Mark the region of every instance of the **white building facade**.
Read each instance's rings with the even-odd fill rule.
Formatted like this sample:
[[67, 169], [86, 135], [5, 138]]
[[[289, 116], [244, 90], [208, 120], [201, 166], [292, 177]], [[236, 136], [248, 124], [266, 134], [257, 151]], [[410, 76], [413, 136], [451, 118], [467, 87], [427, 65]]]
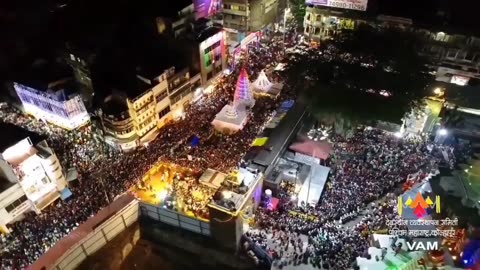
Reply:
[[39, 212], [60, 197], [62, 192], [67, 188], [67, 182], [61, 165], [56, 155], [44, 140], [34, 145], [29, 137], [22, 139], [2, 151], [0, 158], [0, 176], [3, 182], [9, 184], [0, 192], [0, 230], [4, 232], [8, 232], [7, 224], [22, 218], [24, 213], [31, 211]]
[[202, 79], [205, 84], [213, 78], [225, 70], [227, 66], [227, 53], [226, 44], [227, 44], [225, 31], [219, 30], [213, 34], [201, 41], [199, 45], [200, 67], [200, 71]]
[[14, 83], [15, 90], [21, 101], [26, 113], [33, 115], [33, 116], [69, 130], [75, 129], [86, 124], [91, 120], [82, 99], [79, 94], [68, 96], [65, 95], [65, 90], [53, 91], [40, 91], [20, 83]]
[[102, 114], [103, 127], [108, 139], [109, 144], [119, 148], [123, 151], [131, 151], [140, 146], [146, 146], [155, 139], [164, 125], [183, 116], [184, 109], [194, 98], [196, 94], [195, 90], [200, 88], [201, 84], [201, 77], [200, 73], [191, 78], [187, 68], [178, 72], [172, 67], [153, 79], [148, 79], [137, 74], [137, 78], [151, 87], [136, 97], [134, 98], [126, 98], [127, 110], [120, 115], [116, 116], [107, 114]]

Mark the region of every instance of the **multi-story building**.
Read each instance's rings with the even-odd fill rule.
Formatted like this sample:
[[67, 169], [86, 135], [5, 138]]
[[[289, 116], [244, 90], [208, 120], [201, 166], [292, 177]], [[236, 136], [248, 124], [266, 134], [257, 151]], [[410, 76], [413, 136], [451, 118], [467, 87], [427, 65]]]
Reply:
[[127, 151], [135, 149], [137, 146], [137, 142], [138, 136], [136, 130], [133, 125], [133, 121], [130, 116], [125, 96], [120, 95], [113, 95], [113, 94], [106, 97], [102, 105], [101, 114], [101, 119], [103, 126], [105, 140], [108, 144], [119, 148], [123, 151]]
[[26, 113], [33, 115], [35, 117], [70, 130], [77, 128], [89, 122], [90, 118], [82, 99], [77, 90], [78, 85], [68, 72], [46, 74], [50, 71], [54, 71], [48, 66], [39, 65], [35, 67], [30, 74], [17, 80], [13, 84], [15, 90], [21, 102]]
[[154, 139], [158, 135], [160, 128], [170, 121], [175, 120], [182, 116], [184, 109], [194, 97], [195, 90], [201, 86], [201, 78], [200, 74], [191, 77], [187, 68], [176, 72], [175, 68], [171, 67], [160, 74], [139, 70], [139, 74], [135, 78], [136, 83], [130, 88], [110, 96], [106, 98], [102, 110], [102, 120], [107, 143], [114, 145], [124, 151], [132, 150], [139, 146], [145, 146]]
[[56, 155], [44, 139], [36, 134], [31, 133], [11, 124], [0, 124], [0, 127], [5, 135], [0, 143], [0, 231], [5, 232], [9, 231], [7, 225], [22, 218], [25, 213], [32, 211], [39, 213], [44, 208], [60, 197], [67, 187], [67, 183], [65, 177], [62, 167]]
[[480, 79], [480, 38], [472, 36], [443, 32], [437, 32], [422, 29], [417, 31], [425, 36], [425, 45], [422, 52], [426, 55], [430, 56], [435, 62], [436, 74], [436, 79], [439, 81], [456, 84], [461, 86], [466, 85], [471, 81]]
[[247, 36], [249, 32], [255, 32], [263, 29], [271, 25], [276, 22], [278, 14], [278, 0], [223, 0], [223, 16], [224, 28], [228, 33], [227, 39], [233, 43], [237, 43]]
[[331, 38], [339, 31], [343, 29], [353, 29], [362, 23], [366, 23], [367, 18], [357, 11], [332, 9], [326, 8], [322, 6], [307, 6], [304, 21], [304, 34], [308, 41], [316, 43], [323, 39]]
[[214, 27], [209, 27], [200, 32], [196, 37], [196, 39], [198, 46], [198, 56], [200, 68], [200, 72], [203, 82], [206, 83], [226, 69], [227, 65], [227, 61], [226, 38], [225, 33], [222, 29]]
[[82, 99], [84, 103], [88, 107], [90, 107], [93, 99], [94, 93], [92, 81], [92, 77], [91, 68], [96, 55], [92, 54], [88, 54], [75, 49], [71, 46], [67, 46], [67, 52], [68, 56], [63, 57], [65, 61], [72, 69], [75, 80], [79, 83], [79, 92]]
[[167, 8], [158, 9], [158, 13], [155, 19], [156, 23], [157, 33], [162, 34], [166, 34], [171, 35], [175, 38], [177, 38], [188, 30], [188, 26], [190, 22], [194, 21], [195, 15], [194, 5], [192, 1], [186, 0], [179, 0], [169, 4]]
[[369, 17], [364, 13], [352, 10], [344, 9], [328, 8], [321, 6], [307, 6], [304, 22], [304, 32], [306, 40], [314, 44], [324, 39], [332, 38], [335, 34], [344, 29], [354, 29], [360, 25], [367, 23], [376, 27], [396, 27], [415, 32], [424, 39], [424, 45], [421, 51], [424, 55], [428, 55], [433, 61], [433, 68], [436, 72], [436, 80], [444, 82], [453, 83], [459, 85], [466, 85], [473, 79], [480, 79], [480, 38], [474, 36], [462, 34], [449, 27], [442, 31], [432, 30], [416, 24], [414, 20], [406, 18], [383, 15], [375, 17]]

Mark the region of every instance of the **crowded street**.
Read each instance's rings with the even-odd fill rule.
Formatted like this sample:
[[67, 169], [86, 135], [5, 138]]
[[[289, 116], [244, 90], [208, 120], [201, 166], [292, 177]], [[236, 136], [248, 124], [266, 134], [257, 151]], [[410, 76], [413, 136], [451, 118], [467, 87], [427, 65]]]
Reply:
[[[446, 147], [429, 144], [417, 138], [400, 139], [389, 133], [369, 128], [360, 128], [351, 139], [333, 138], [335, 152], [332, 164], [330, 178], [317, 206], [298, 206], [290, 189], [286, 187], [277, 195], [281, 200], [277, 211], [272, 211], [267, 208], [268, 199], [264, 202], [264, 207], [260, 207], [257, 214], [257, 224], [247, 236], [270, 253], [274, 259], [272, 264], [276, 267], [292, 267], [301, 263], [306, 263], [324, 269], [350, 269], [357, 256], [368, 257], [369, 236], [376, 232], [388, 229], [385, 221], [399, 218], [396, 211], [397, 197], [394, 190], [412, 174], [420, 172], [426, 174], [435, 172], [442, 157], [435, 154], [438, 149]], [[297, 245], [299, 235], [307, 235], [308, 239], [302, 244]], [[294, 250], [287, 252], [289, 245], [295, 246]], [[292, 210], [305, 215], [292, 215]], [[354, 224], [348, 227], [344, 225], [354, 220]], [[316, 217], [311, 219], [305, 216]]]
[[[164, 127], [156, 139], [146, 147], [135, 152], [124, 154], [110, 148], [99, 139], [90, 125], [74, 131], [69, 131], [47, 124], [43, 121], [24, 115], [13, 107], [3, 104], [0, 113], [0, 120], [17, 125], [46, 137], [48, 143], [55, 151], [64, 168], [76, 168], [79, 173], [79, 181], [70, 187], [73, 194], [71, 199], [64, 201], [59, 200], [47, 208], [39, 215], [32, 213], [10, 226], [11, 233], [0, 237], [0, 269], [22, 269], [32, 263], [63, 237], [120, 195], [138, 183], [143, 176], [160, 161], [171, 162], [186, 168], [192, 168], [195, 173], [210, 168], [228, 173], [237, 166], [250, 147], [251, 143], [275, 108], [283, 101], [294, 97], [291, 89], [286, 89], [278, 99], [263, 97], [256, 100], [256, 105], [251, 112], [250, 120], [242, 131], [232, 136], [212, 134], [210, 121], [221, 108], [232, 100], [236, 81], [241, 67], [245, 67], [252, 81], [267, 64], [274, 64], [284, 55], [278, 38], [251, 48], [247, 58], [243, 58], [230, 75], [219, 78], [215, 90], [187, 108], [183, 118]], [[198, 136], [202, 142], [201, 147], [191, 148], [189, 140], [193, 135]], [[192, 195], [185, 192], [188, 197]], [[182, 200], [188, 201], [189, 197]]]
[[[204, 208], [210, 191], [205, 191], [195, 187], [194, 175], [199, 176], [207, 167], [227, 174], [234, 170], [251, 147], [251, 143], [263, 129], [266, 122], [281, 103], [287, 100], [297, 99], [293, 88], [287, 85], [277, 98], [259, 97], [250, 113], [248, 122], [242, 131], [230, 136], [217, 134], [212, 130], [211, 123], [216, 114], [232, 100], [235, 89], [235, 83], [242, 67], [246, 69], [252, 82], [267, 65], [274, 66], [284, 58], [281, 38], [276, 38], [249, 49], [249, 53], [230, 74], [219, 78], [212, 93], [205, 95], [186, 109], [182, 118], [164, 127], [158, 137], [146, 147], [131, 153], [122, 153], [107, 146], [100, 140], [90, 125], [74, 131], [66, 131], [25, 115], [7, 105], [1, 106], [0, 121], [11, 123], [45, 136], [49, 145], [54, 149], [64, 168], [77, 168], [80, 180], [71, 186], [73, 197], [68, 200], [58, 200], [39, 215], [31, 214], [10, 226], [11, 233], [0, 237], [0, 269], [23, 269], [36, 260], [59, 240], [112, 201], [119, 195], [136, 187], [148, 196], [155, 191], [140, 181], [146, 173], [160, 164], [173, 164], [182, 168], [191, 169], [191, 175], [175, 177], [174, 171], [163, 165], [152, 181], [178, 182], [175, 187], [176, 200], [184, 202], [181, 206], [183, 211], [200, 218], [209, 219]], [[336, 270], [349, 269], [357, 256], [367, 256], [368, 237], [373, 231], [384, 229], [386, 220], [395, 218], [396, 196], [392, 193], [395, 187], [407, 180], [408, 175], [421, 171], [425, 173], [434, 172], [440, 160], [436, 152], [438, 147], [419, 138], [398, 138], [389, 133], [371, 128], [362, 127], [350, 138], [337, 137], [332, 138], [334, 153], [331, 163], [331, 173], [318, 205], [299, 207], [292, 200], [291, 191], [286, 189], [277, 195], [282, 200], [277, 211], [271, 211], [264, 207], [257, 209], [255, 225], [247, 235], [274, 258], [273, 265], [278, 267], [303, 263]], [[365, 208], [370, 209], [370, 214], [361, 217], [359, 222], [348, 228], [343, 225], [349, 221], [356, 219]], [[313, 219], [289, 215], [290, 210], [301, 212], [317, 218]], [[191, 139], [195, 135], [202, 141], [198, 147], [191, 147]], [[280, 81], [282, 76], [275, 74], [271, 81]], [[153, 204], [160, 198], [152, 198]]]

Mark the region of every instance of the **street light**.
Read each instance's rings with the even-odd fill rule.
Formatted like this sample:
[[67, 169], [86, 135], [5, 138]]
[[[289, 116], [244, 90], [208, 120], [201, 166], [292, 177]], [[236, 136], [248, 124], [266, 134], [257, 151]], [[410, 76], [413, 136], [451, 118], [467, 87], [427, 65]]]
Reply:
[[157, 197], [160, 201], [164, 201], [168, 195], [168, 194], [167, 190], [164, 190], [160, 191], [158, 194], [157, 192]]
[[438, 131], [438, 134], [442, 136], [446, 136], [448, 133], [448, 131], [446, 129], [442, 128]]
[[438, 87], [434, 89], [433, 93], [438, 97], [442, 97], [444, 94], [444, 88]]

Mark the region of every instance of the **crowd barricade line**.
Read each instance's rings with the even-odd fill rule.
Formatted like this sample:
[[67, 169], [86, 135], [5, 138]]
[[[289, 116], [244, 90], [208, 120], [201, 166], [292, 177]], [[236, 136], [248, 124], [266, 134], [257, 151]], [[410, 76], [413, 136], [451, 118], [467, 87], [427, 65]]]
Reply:
[[100, 211], [58, 242], [43, 255], [34, 263], [26, 269], [31, 270], [51, 269], [60, 270], [69, 270], [74, 269], [80, 265], [87, 257], [92, 255], [137, 221], [139, 214], [139, 209], [138, 202], [131, 194], [125, 194]]
[[205, 220], [185, 215], [176, 211], [164, 208], [158, 205], [154, 205], [143, 202], [139, 202], [139, 209], [140, 215], [149, 219], [156, 221], [185, 230], [206, 236], [210, 237], [211, 235], [209, 222]]

